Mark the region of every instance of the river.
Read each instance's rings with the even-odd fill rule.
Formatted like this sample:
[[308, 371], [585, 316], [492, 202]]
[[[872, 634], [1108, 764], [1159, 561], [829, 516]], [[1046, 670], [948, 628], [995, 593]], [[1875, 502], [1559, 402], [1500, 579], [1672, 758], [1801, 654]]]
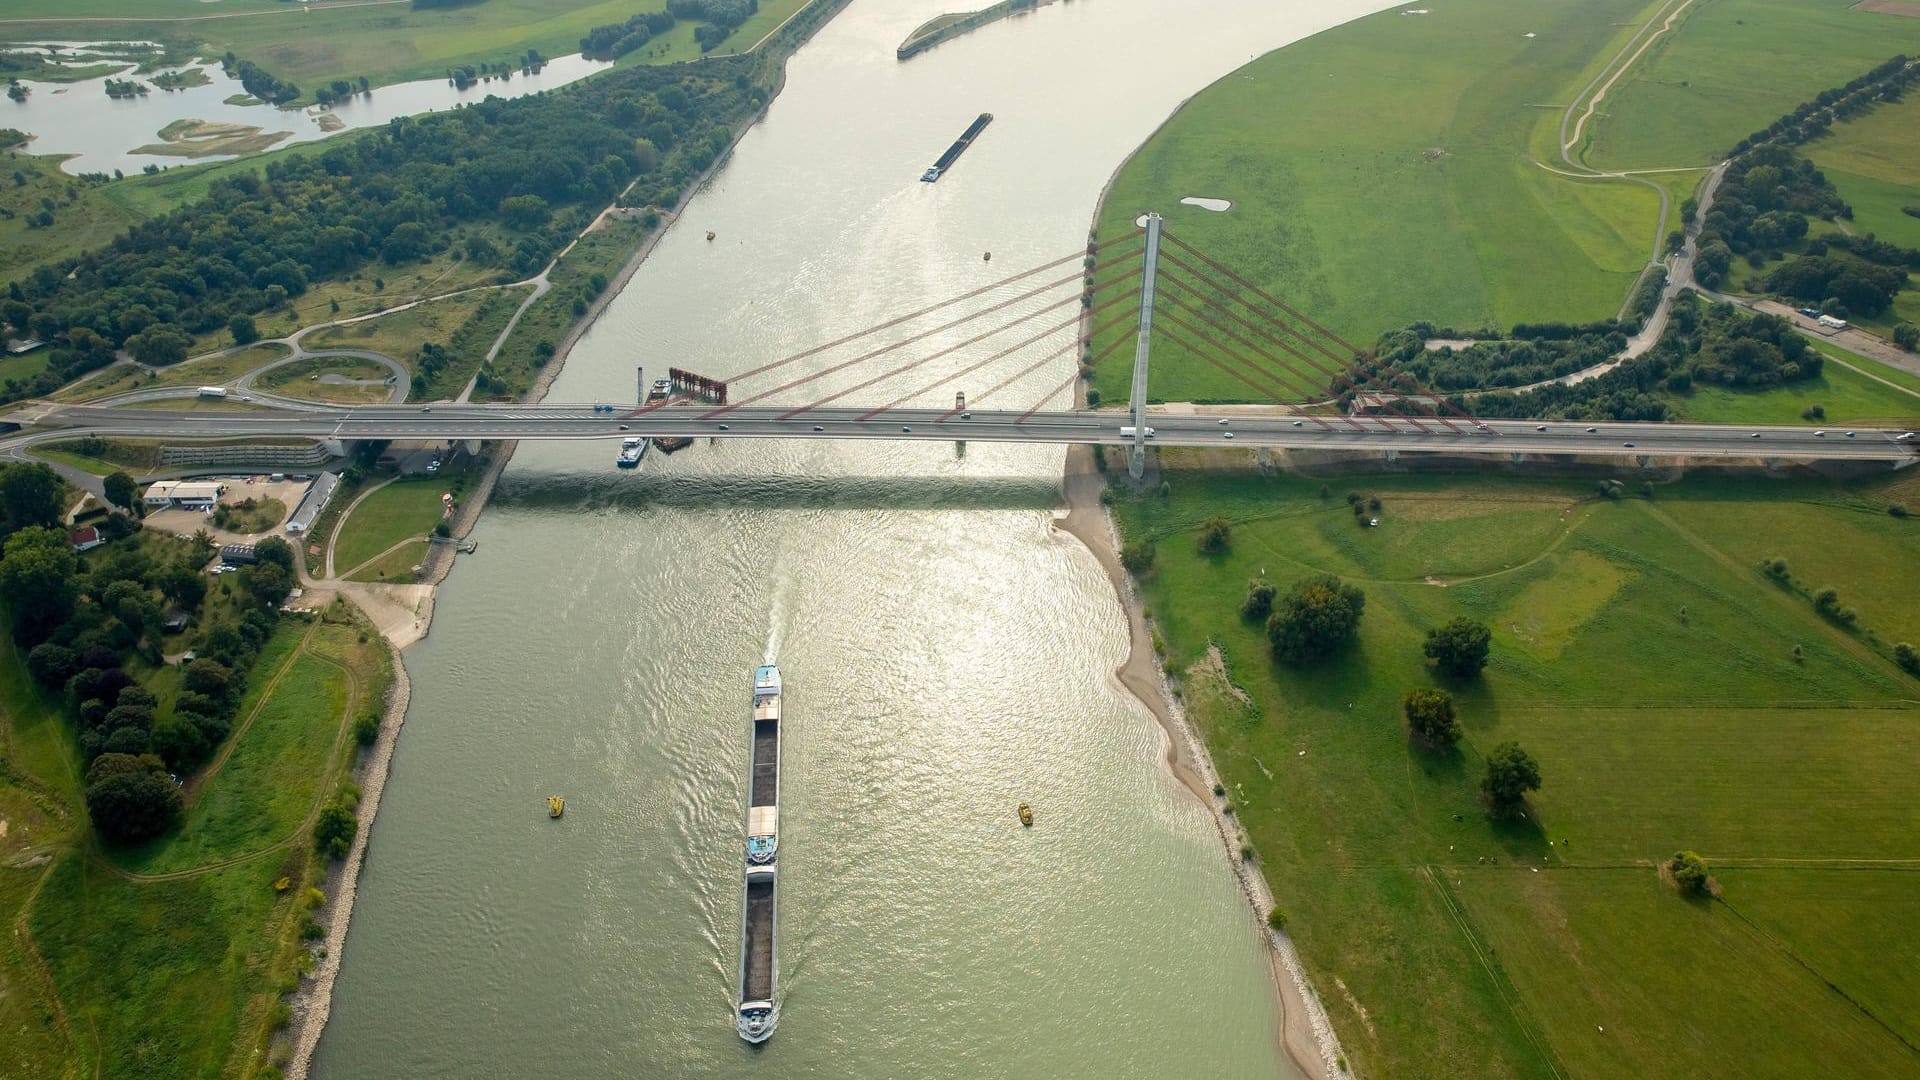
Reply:
[[[638, 474], [616, 473], [607, 444], [523, 445], [475, 534], [481, 546], [442, 587], [431, 635], [406, 656], [415, 692], [373, 836], [315, 1075], [327, 1080], [368, 1077], [1297, 1077], [1282, 1055], [1266, 957], [1206, 811], [1159, 765], [1162, 738], [1147, 711], [1110, 677], [1128, 645], [1123, 613], [1092, 555], [1050, 527], [1063, 451], [1047, 447], [735, 442], [647, 458]], [[893, 47], [950, 0], [856, 0], [791, 60], [785, 92], [576, 348], [550, 400], [632, 400], [635, 363], [728, 375], [1076, 249], [1109, 173], [1185, 96], [1258, 53], [1382, 5], [1375, 0], [1076, 0], [993, 25], [900, 64]], [[781, 849], [780, 1030], [765, 1047], [749, 1048], [732, 1033], [751, 667], [777, 657], [787, 684]], [[998, 119], [938, 185], [919, 184], [919, 174], [980, 110]], [[1072, 371], [1067, 361], [1008, 392], [1036, 396]], [[546, 819], [549, 792], [568, 797], [566, 818]], [[1028, 832], [1013, 817], [1023, 799], [1039, 817]]]

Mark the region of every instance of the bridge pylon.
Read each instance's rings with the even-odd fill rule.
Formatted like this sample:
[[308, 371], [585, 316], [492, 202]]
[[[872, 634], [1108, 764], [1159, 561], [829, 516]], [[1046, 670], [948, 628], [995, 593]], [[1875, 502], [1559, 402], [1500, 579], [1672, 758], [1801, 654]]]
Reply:
[[1136, 482], [1144, 477], [1147, 430], [1145, 409], [1148, 385], [1150, 343], [1158, 257], [1163, 219], [1156, 213], [1148, 213], [1146, 220], [1146, 240], [1144, 252], [1139, 323], [1130, 399], [1130, 417], [1133, 434], [1129, 454], [1129, 474]]

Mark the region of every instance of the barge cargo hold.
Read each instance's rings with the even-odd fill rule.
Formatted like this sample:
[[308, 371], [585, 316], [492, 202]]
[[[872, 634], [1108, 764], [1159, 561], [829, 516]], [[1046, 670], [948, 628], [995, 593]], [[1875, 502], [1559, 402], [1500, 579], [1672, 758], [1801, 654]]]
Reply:
[[982, 112], [963, 133], [920, 178], [922, 182], [936, 183], [993, 119], [993, 114]]
[[779, 730], [781, 706], [781, 680], [777, 665], [768, 664], [755, 669], [751, 716], [751, 755], [748, 789], [744, 870], [741, 951], [737, 1029], [740, 1037], [751, 1043], [765, 1042], [777, 1025], [777, 898]]

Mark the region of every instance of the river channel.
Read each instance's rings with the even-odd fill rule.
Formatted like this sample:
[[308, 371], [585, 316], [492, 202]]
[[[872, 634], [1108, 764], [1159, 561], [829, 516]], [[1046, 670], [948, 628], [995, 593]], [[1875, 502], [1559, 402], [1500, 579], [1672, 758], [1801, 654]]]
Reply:
[[[648, 457], [636, 474], [615, 472], [611, 444], [523, 445], [475, 533], [479, 546], [442, 587], [431, 635], [407, 654], [414, 696], [375, 826], [316, 1077], [1289, 1077], [1265, 955], [1207, 812], [1160, 765], [1162, 737], [1148, 712], [1110, 677], [1127, 648], [1124, 616], [1095, 559], [1049, 529], [1064, 454], [1060, 448], [916, 443], [735, 442]], [[785, 92], [570, 356], [550, 401], [633, 400], [635, 363], [729, 375], [1075, 250], [1110, 172], [1183, 98], [1261, 52], [1383, 5], [1376, 0], [1074, 0], [983, 29], [900, 64], [893, 47], [952, 0], [856, 0], [791, 60]], [[733, 1034], [751, 667], [776, 657], [785, 678], [778, 1034], [756, 1049]], [[939, 184], [918, 183], [922, 171], [979, 111], [997, 120]], [[1033, 399], [1072, 372], [1067, 360], [1008, 391], [1007, 405]], [[547, 820], [547, 794], [567, 796], [565, 819]], [[1013, 810], [1025, 799], [1039, 820], [1022, 831]], [[1211, 210], [1172, 205], [1169, 222]]]

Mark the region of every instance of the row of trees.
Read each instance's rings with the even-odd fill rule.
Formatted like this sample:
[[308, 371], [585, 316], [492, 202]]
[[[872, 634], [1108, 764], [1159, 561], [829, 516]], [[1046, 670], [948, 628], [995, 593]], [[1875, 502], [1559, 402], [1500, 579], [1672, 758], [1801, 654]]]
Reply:
[[1800, 104], [1765, 128], [1744, 138], [1732, 148], [1729, 156], [1739, 156], [1754, 147], [1766, 145], [1799, 145], [1824, 134], [1834, 121], [1852, 119], [1864, 114], [1882, 103], [1899, 101], [1920, 77], [1920, 65], [1911, 65], [1905, 55], [1896, 55], [1871, 70], [1839, 87], [1823, 91], [1812, 100]]
[[474, 236], [511, 216], [506, 251], [485, 243], [517, 274], [543, 266], [592, 211], [638, 180], [627, 198], [635, 204], [676, 200], [683, 185], [725, 149], [734, 126], [765, 100], [752, 59], [726, 57], [700, 65], [620, 70], [552, 92], [505, 101], [492, 99], [450, 112], [395, 120], [383, 128], [339, 140], [322, 153], [276, 160], [258, 172], [244, 172], [211, 182], [206, 197], [134, 227], [110, 244], [10, 283], [0, 315], [15, 331], [53, 342], [48, 373], [12, 386], [7, 398], [48, 392], [64, 381], [108, 362], [122, 346], [144, 362], [165, 364], [184, 358], [193, 336], [225, 329], [234, 315], [270, 310], [305, 292], [313, 281], [353, 274], [375, 260], [403, 264], [441, 251], [470, 225]]
[[[1559, 418], [1579, 420], [1665, 420], [1670, 412], [1662, 392], [1688, 393], [1696, 382], [1743, 388], [1762, 388], [1792, 384], [1819, 376], [1824, 359], [1781, 317], [1745, 312], [1729, 304], [1708, 304], [1689, 291], [1675, 299], [1665, 335], [1653, 350], [1604, 374], [1573, 385], [1550, 384], [1520, 393], [1500, 392], [1476, 396], [1470, 404], [1475, 415], [1523, 418]], [[1456, 398], [1456, 404], [1465, 408], [1470, 402]]]

